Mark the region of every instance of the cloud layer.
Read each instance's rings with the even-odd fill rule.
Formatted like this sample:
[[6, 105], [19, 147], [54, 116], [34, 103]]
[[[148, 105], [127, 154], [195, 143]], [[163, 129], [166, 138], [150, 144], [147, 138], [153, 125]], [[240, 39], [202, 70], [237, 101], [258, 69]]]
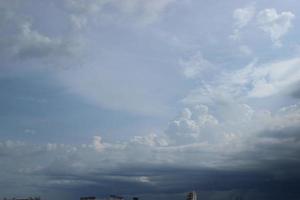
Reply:
[[114, 192], [129, 197], [136, 194], [144, 199], [185, 199], [185, 192], [196, 189], [202, 199], [299, 199], [299, 154], [300, 106], [299, 102], [300, 60], [298, 49], [298, 15], [294, 1], [272, 5], [268, 2], [221, 2], [214, 4], [194, 1], [158, 0], [151, 1], [137, 0], [72, 0], [39, 2], [35, 0], [23, 1], [14, 0], [9, 2], [0, 2], [0, 57], [3, 62], [0, 67], [0, 111], [0, 164], [0, 197], [41, 195], [48, 199], [72, 199], [87, 195], [94, 195], [103, 198]]

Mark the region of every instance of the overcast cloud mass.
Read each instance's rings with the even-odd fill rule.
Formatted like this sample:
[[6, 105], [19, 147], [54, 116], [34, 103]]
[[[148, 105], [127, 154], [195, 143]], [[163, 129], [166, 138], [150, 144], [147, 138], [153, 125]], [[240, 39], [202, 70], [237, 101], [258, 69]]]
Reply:
[[138, 196], [142, 199], [184, 199], [187, 191], [196, 190], [200, 199], [293, 200], [300, 199], [300, 37], [300, 3], [295, 0], [278, 1], [264, 0], [260, 1], [146, 0], [0, 0], [0, 198], [39, 196], [47, 200], [56, 199], [60, 200], [77, 199], [81, 196], [94, 196], [104, 198], [111, 194], [118, 194], [127, 197]]

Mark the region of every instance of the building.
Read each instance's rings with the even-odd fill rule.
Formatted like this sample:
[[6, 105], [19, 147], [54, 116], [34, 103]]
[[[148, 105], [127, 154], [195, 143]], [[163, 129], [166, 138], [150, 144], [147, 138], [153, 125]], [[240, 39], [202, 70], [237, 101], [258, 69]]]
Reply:
[[96, 200], [96, 197], [92, 196], [89, 196], [85, 197], [80, 197], [80, 200]]
[[124, 197], [115, 195], [110, 195], [109, 200], [124, 200]]
[[38, 197], [28, 197], [24, 198], [5, 198], [2, 200], [39, 200], [42, 198]]
[[190, 192], [187, 194], [186, 200], [197, 200], [197, 193], [194, 191]]

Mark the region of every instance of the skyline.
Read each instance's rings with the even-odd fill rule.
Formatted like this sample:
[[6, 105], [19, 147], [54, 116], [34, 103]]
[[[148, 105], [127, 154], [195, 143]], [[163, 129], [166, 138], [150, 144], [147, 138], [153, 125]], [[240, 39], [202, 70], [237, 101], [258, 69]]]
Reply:
[[18, 196], [41, 196], [45, 199], [72, 199], [88, 195], [103, 197], [116, 193], [126, 196], [138, 196], [142, 199], [182, 199], [187, 191], [196, 190], [199, 199], [231, 199], [236, 196], [254, 200], [267, 199], [295, 199], [299, 198], [300, 131], [300, 74], [299, 1], [289, 0], [276, 2], [268, 0], [254, 1], [150, 0], [51, 0], [47, 1], [29, 0], [2, 0], [0, 4], [0, 164], [0, 198]]

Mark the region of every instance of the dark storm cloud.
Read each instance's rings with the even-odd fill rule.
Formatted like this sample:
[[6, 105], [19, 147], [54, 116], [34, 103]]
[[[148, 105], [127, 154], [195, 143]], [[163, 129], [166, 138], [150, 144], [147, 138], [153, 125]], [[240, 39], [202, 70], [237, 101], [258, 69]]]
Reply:
[[[179, 197], [192, 189], [196, 189], [200, 196], [205, 196], [209, 199], [214, 199], [221, 196], [224, 199], [230, 199], [240, 197], [244, 199], [260, 199], [264, 198], [283, 199], [287, 197], [299, 198], [298, 187], [300, 186], [299, 177], [295, 177], [282, 180], [269, 173], [273, 169], [268, 169], [252, 171], [243, 170], [239, 171], [187, 168], [187, 169], [161, 166], [145, 167], [138, 166], [129, 168], [121, 168], [112, 172], [103, 174], [98, 172], [89, 176], [72, 178], [72, 180], [88, 180], [94, 183], [89, 185], [84, 184], [73, 187], [59, 187], [58, 190], [68, 189], [75, 197], [90, 194], [105, 197], [113, 193], [121, 194], [128, 196], [141, 195], [146, 199], [162, 195], [169, 196], [175, 195]], [[149, 176], [152, 183], [148, 184], [129, 181], [127, 180], [140, 174]], [[70, 178], [68, 175], [66, 178]]]
[[[198, 191], [200, 196], [210, 199], [229, 199], [241, 197], [245, 199], [261, 199], [266, 198], [283, 199], [286, 192], [291, 199], [299, 197], [298, 191], [300, 175], [298, 171], [300, 164], [299, 154], [300, 148], [298, 117], [298, 105], [283, 108], [280, 112], [273, 115], [267, 114], [260, 118], [260, 132], [244, 132], [245, 136], [228, 142], [223, 137], [219, 137], [220, 141], [213, 140], [205, 143], [196, 143], [169, 145], [168, 133], [164, 136], [150, 135], [143, 137], [135, 137], [131, 140], [126, 142], [107, 143], [99, 136], [95, 136], [90, 144], [71, 145], [50, 143], [42, 145], [30, 144], [22, 142], [7, 141], [0, 143], [1, 163], [5, 163], [1, 168], [2, 181], [0, 183], [5, 191], [4, 196], [13, 194], [11, 187], [17, 188], [19, 194], [26, 194], [31, 191], [35, 191], [35, 194], [43, 194], [47, 195], [51, 193], [53, 198], [60, 198], [63, 194], [71, 198], [88, 195], [93, 195], [104, 197], [112, 193], [116, 193], [129, 196], [140, 195], [146, 199], [157, 195], [161, 197], [171, 194], [175, 199], [184, 196], [185, 192], [194, 189]], [[213, 118], [203, 106], [183, 114], [184, 118], [180, 118], [181, 121], [208, 118], [214, 122]], [[194, 130], [183, 125], [179, 131]], [[251, 119], [246, 123], [255, 124], [257, 119]], [[217, 134], [219, 129], [213, 128], [209, 129]], [[178, 142], [182, 136], [176, 135]], [[192, 113], [201, 110], [193, 117]], [[202, 127], [196, 130], [201, 133]], [[214, 123], [215, 127], [221, 125]]]
[[300, 98], [300, 82], [296, 82], [298, 83], [296, 84], [295, 85], [292, 89], [291, 96], [298, 99]]
[[[47, 170], [42, 172], [41, 175], [46, 176], [48, 180], [53, 180], [61, 181], [60, 189], [67, 188], [72, 194], [81, 195], [93, 194], [104, 197], [112, 193], [120, 193], [128, 196], [137, 195], [142, 195], [145, 199], [161, 195], [174, 195], [179, 198], [189, 190], [194, 189], [198, 191], [199, 195], [208, 199], [233, 199], [237, 198], [250, 199], [263, 199], [267, 198], [278, 199], [296, 199], [300, 197], [298, 190], [300, 183], [300, 175], [299, 171], [300, 163], [299, 154], [300, 150], [299, 137], [299, 127], [290, 127], [277, 130], [263, 132], [259, 134], [251, 148], [244, 151], [232, 154], [227, 157], [227, 162], [240, 163], [229, 167], [216, 166], [215, 168], [207, 167], [187, 167], [168, 164], [141, 164], [129, 163], [117, 165], [110, 169], [96, 168], [88, 173], [75, 173], [70, 168], [61, 166], [56, 169], [50, 166]], [[64, 180], [72, 181], [78, 185], [63, 186]], [[185, 162], [198, 162], [196, 157], [193, 159], [186, 159]]]
[[[223, 164], [215, 157], [211, 157], [211, 161], [219, 164], [206, 167], [196, 166], [199, 161], [209, 155], [213, 155], [218, 152], [208, 152], [192, 147], [193, 151], [198, 153], [194, 156], [186, 156], [191, 153], [191, 149], [183, 149], [179, 152], [173, 147], [167, 147], [163, 150], [157, 147], [140, 146], [136, 143], [129, 143], [122, 147], [118, 146], [110, 146], [104, 143], [103, 148], [99, 148], [100, 143], [89, 144], [85, 147], [69, 145], [50, 144], [46, 145], [33, 145], [9, 141], [1, 144], [1, 162], [6, 164], [2, 166], [2, 179], [1, 184], [3, 188], [7, 188], [7, 194], [11, 194], [9, 188], [13, 186], [19, 188], [21, 195], [24, 188], [34, 188], [35, 194], [45, 194], [60, 199], [62, 194], [68, 198], [76, 198], [87, 195], [95, 195], [103, 198], [115, 193], [131, 197], [136, 195], [141, 196], [145, 199], [165, 197], [169, 195], [177, 199], [183, 198], [186, 192], [195, 189], [201, 197], [208, 199], [233, 199], [238, 198], [259, 200], [267, 198], [278, 199], [295, 199], [299, 198], [300, 175], [298, 170], [300, 166], [299, 152], [300, 148], [299, 141], [299, 127], [295, 126], [262, 132], [248, 143], [246, 149], [224, 155], [222, 159]], [[169, 160], [172, 154], [178, 156], [182, 156], [182, 161], [186, 164], [176, 162], [168, 163], [164, 161], [157, 162], [157, 156], [166, 156], [164, 160]], [[120, 158], [126, 154], [134, 155], [134, 160]], [[138, 162], [140, 156], [149, 162]], [[134, 154], [130, 151], [146, 152], [143, 154]], [[17, 186], [11, 179], [21, 184]], [[162, 153], [169, 148], [168, 154]]]

